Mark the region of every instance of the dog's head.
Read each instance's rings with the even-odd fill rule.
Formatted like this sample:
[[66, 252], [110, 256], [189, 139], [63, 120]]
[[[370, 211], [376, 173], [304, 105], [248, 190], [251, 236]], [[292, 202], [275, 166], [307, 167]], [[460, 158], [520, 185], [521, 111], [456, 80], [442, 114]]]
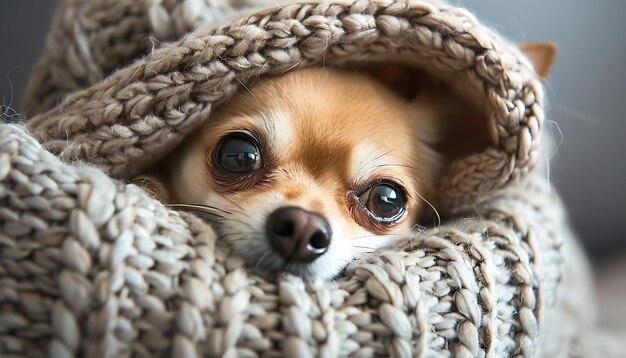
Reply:
[[397, 237], [407, 235], [415, 224], [418, 213], [426, 207], [425, 199], [431, 195], [440, 165], [437, 154], [425, 143], [431, 132], [432, 108], [407, 101], [366, 76], [335, 70], [310, 69], [292, 72], [275, 79], [266, 79], [237, 96], [212, 117], [211, 122], [186, 141], [177, 152], [170, 156], [166, 180], [170, 202], [212, 206], [214, 215], [213, 223], [220, 235], [256, 270], [269, 276], [284, 271], [299, 275], [307, 279], [334, 277], [357, 255], [385, 245]]
[[[293, 71], [276, 78], [265, 78], [243, 91], [216, 112], [207, 124], [183, 143], [156, 175], [164, 184], [160, 197], [167, 202], [198, 205], [211, 212], [211, 221], [221, 237], [257, 272], [272, 277], [281, 272], [293, 273], [306, 279], [331, 278], [339, 273], [355, 256], [382, 247], [409, 234], [421, 214], [434, 212], [430, 206], [438, 177], [445, 164], [460, 154], [484, 149], [488, 142], [487, 131], [467, 132], [474, 128], [486, 128], [484, 118], [471, 114], [469, 107], [458, 104], [449, 91], [413, 90], [421, 77], [394, 67], [381, 66], [367, 71], [370, 75], [338, 70], [309, 69]], [[454, 117], [454, 123], [466, 123], [445, 129], [450, 117], [466, 116], [463, 122]], [[443, 136], [448, 137], [448, 142], [437, 140]]]

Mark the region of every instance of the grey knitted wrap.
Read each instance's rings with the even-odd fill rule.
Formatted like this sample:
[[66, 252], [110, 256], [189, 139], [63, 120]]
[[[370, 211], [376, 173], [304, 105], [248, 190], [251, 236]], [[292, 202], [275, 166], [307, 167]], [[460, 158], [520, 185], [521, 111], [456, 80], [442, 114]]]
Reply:
[[[323, 356], [447, 356], [591, 356], [602, 351], [595, 339], [593, 302], [587, 265], [568, 227], [562, 206], [536, 161], [543, 156], [538, 141], [543, 120], [543, 93], [530, 64], [515, 47], [481, 24], [465, 10], [437, 2], [391, 0], [267, 3], [269, 7], [257, 10], [241, 1], [191, 0], [65, 0], [58, 11], [45, 52], [30, 81], [24, 104], [26, 127], [0, 124], [0, 355], [5, 356], [228, 356]], [[169, 210], [124, 180], [146, 168], [210, 118], [212, 110], [256, 77], [310, 66], [353, 65], [393, 59], [425, 67], [454, 86], [459, 93], [485, 103], [492, 144], [487, 150], [458, 160], [449, 166], [439, 189], [442, 206], [455, 217], [439, 227], [419, 232], [404, 242], [353, 262], [337, 281], [306, 284], [291, 275], [270, 283], [250, 273], [206, 223], [194, 216]]]

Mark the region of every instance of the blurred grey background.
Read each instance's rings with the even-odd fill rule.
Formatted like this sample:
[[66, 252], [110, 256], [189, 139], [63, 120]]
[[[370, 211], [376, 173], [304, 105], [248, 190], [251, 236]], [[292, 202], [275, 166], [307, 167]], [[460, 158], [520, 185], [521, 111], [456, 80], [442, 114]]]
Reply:
[[[503, 0], [476, 1], [450, 0], [455, 4], [469, 8], [482, 20], [515, 41], [550, 40], [558, 45], [559, 53], [554, 67], [546, 83], [549, 105], [547, 118], [551, 121], [546, 127], [560, 144], [551, 164], [551, 175], [568, 206], [573, 224], [589, 251], [596, 257], [604, 258], [621, 252], [626, 255], [626, 192], [624, 188], [626, 172], [626, 120], [622, 118], [621, 107], [626, 101], [626, 22], [622, 19], [626, 11], [626, 1], [608, 1], [595, 2], [584, 0], [523, 1]], [[0, 90], [2, 104], [17, 108], [30, 70], [42, 50], [56, 0], [2, 0], [0, 7]]]

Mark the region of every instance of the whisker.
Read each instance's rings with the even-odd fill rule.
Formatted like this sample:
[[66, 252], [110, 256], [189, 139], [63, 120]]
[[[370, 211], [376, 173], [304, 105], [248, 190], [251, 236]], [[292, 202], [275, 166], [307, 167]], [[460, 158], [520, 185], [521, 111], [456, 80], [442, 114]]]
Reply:
[[472, 207], [477, 215], [479, 217], [480, 221], [485, 221], [485, 219], [479, 210], [475, 202], [472, 202]]
[[[386, 237], [384, 236], [395, 236], [400, 237], [405, 235], [401, 234], [370, 234], [368, 235], [358, 236], [350, 238], [348, 239], [351, 240], [357, 240], [365, 238]], [[409, 236], [411, 235], [407, 235], [405, 236]]]
[[[259, 100], [253, 93], [248, 86], [245, 85], [244, 82], [239, 79], [238, 76], [234, 75], [234, 77], [240, 84], [252, 97], [262, 108], [262, 104]], [[218, 55], [218, 58], [223, 61], [226, 62], [226, 59], [220, 55]]]
[[[438, 211], [434, 205], [416, 190], [414, 190], [412, 194], [413, 194], [423, 201], [431, 208], [435, 215], [437, 220], [437, 224], [433, 227], [435, 227], [439, 229], [439, 233], [441, 233], [441, 226], [442, 220], [440, 215]], [[415, 187], [419, 187], [418, 182], [419, 184], [419, 180], [414, 178], [409, 178], [410, 181], [414, 183]], [[417, 199], [415, 198], [410, 198], [412, 199], [417, 203]]]
[[276, 78], [281, 76], [295, 68], [299, 66], [302, 62], [303, 61], [298, 61], [293, 65], [286, 69], [280, 73], [272, 77], [272, 78]]
[[262, 106], [262, 104], [260, 101], [254, 94], [250, 89], [250, 88], [243, 83], [237, 76], [234, 76], [234, 77], [245, 89], [260, 106]]
[[381, 164], [376, 166], [376, 168], [391, 167], [399, 167], [411, 169], [416, 170], [420, 170], [417, 167], [405, 164], [387, 163], [385, 164]]
[[399, 148], [395, 148], [381, 153], [374, 157], [371, 161], [374, 162], [379, 159], [397, 150]]
[[239, 204], [230, 198], [226, 196], [222, 197], [224, 198], [239, 209], [241, 212], [241, 213], [245, 212], [245, 209]]
[[213, 206], [205, 205], [198, 205], [178, 203], [176, 204], [166, 204], [165, 206], [169, 208], [179, 208], [190, 209], [199, 211], [211, 214], [217, 215], [214, 211], [215, 211], [231, 215], [232, 215], [232, 212], [219, 208]]
[[365, 246], [355, 245], [352, 247], [357, 248], [364, 249], [368, 249], [373, 251], [377, 249], [376, 247]]
[[439, 230], [439, 234], [441, 234], [441, 224], [442, 222], [441, 217], [438, 211], [433, 204], [424, 197], [418, 192], [414, 190], [414, 194], [416, 195], [428, 205], [433, 211], [436, 216], [437, 222], [436, 226]]

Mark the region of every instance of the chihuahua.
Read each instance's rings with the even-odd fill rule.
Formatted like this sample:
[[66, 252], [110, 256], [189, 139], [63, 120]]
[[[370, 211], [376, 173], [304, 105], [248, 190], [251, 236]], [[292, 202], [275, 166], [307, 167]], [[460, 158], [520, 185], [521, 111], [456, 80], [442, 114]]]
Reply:
[[[185, 140], [181, 146], [165, 159], [151, 176], [157, 186], [156, 197], [174, 207], [193, 208], [209, 213], [209, 219], [218, 233], [251, 268], [261, 275], [272, 278], [283, 272], [294, 274], [308, 280], [334, 278], [355, 258], [409, 236], [420, 218], [431, 217], [435, 209], [435, 190], [438, 179], [449, 158], [441, 149], [441, 136], [445, 134], [444, 124], [469, 111], [468, 106], [454, 106], [449, 103], [450, 94], [441, 90], [399, 91], [400, 86], [389, 86], [375, 77], [394, 78], [389, 72], [371, 71], [367, 73], [333, 69], [303, 69], [289, 72], [279, 77], [263, 79], [222, 106], [205, 126]], [[481, 137], [475, 151], [487, 145], [487, 135]], [[401, 73], [400, 78], [411, 79]]]

